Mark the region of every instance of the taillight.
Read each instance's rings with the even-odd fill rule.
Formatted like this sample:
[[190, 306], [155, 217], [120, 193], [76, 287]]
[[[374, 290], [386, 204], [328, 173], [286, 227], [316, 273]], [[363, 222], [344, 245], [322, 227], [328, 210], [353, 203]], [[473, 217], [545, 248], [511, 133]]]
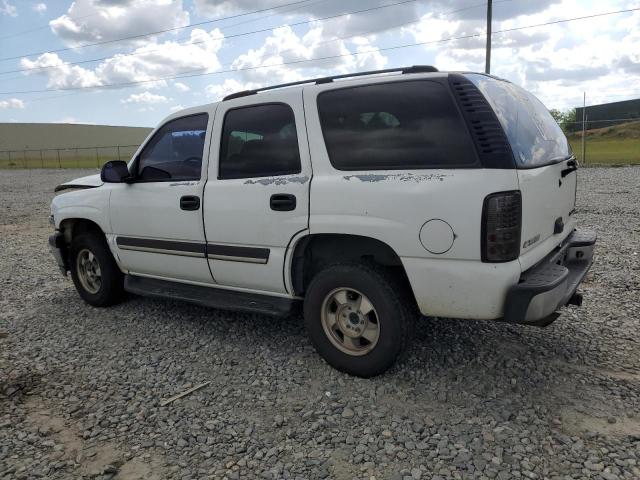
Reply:
[[521, 195], [519, 191], [509, 191], [491, 194], [486, 197], [483, 204], [482, 221], [482, 236], [481, 245], [483, 262], [505, 262], [514, 260], [519, 257], [520, 247], [521, 221], [522, 214]]

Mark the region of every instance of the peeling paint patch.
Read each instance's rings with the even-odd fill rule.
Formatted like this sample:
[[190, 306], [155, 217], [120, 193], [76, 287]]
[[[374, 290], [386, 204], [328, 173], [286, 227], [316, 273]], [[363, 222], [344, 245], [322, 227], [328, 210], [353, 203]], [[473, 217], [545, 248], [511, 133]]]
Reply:
[[169, 186], [193, 186], [198, 185], [198, 182], [190, 181], [181, 181], [183, 182], [178, 182], [170, 183]]
[[266, 186], [269, 185], [284, 185], [292, 183], [296, 183], [303, 184], [308, 181], [309, 177], [302, 175], [303, 176], [285, 177], [271, 177], [256, 179], [249, 179], [244, 182], [244, 184], [249, 185], [254, 185], [258, 184]]
[[419, 183], [427, 181], [444, 181], [445, 178], [452, 175], [446, 174], [418, 174], [405, 173], [401, 174], [373, 174], [349, 175], [342, 177], [349, 182], [353, 178], [357, 179], [363, 182], [378, 182], [386, 180], [395, 180], [405, 182], [410, 182]]

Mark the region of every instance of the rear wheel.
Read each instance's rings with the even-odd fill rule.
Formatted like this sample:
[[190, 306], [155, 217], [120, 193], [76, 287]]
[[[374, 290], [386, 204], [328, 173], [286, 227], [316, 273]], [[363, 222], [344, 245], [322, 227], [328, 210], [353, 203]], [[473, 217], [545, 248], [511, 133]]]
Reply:
[[79, 294], [87, 303], [97, 307], [105, 307], [118, 303], [124, 298], [123, 275], [112, 256], [104, 237], [93, 233], [83, 233], [73, 238], [70, 250], [70, 267], [72, 279]]
[[405, 291], [389, 274], [374, 265], [351, 263], [331, 266], [318, 273], [310, 284], [305, 297], [304, 314], [307, 331], [316, 350], [329, 364], [342, 371], [362, 377], [371, 377], [382, 373], [393, 365], [400, 353], [405, 349], [408, 342], [409, 326], [412, 320], [410, 305]]

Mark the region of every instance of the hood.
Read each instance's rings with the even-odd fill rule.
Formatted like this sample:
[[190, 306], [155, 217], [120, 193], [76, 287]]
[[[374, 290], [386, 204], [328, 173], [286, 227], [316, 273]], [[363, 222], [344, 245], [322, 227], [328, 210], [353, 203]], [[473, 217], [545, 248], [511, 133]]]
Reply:
[[54, 192], [59, 192], [70, 189], [80, 189], [95, 188], [103, 185], [104, 183], [101, 179], [100, 174], [88, 175], [90, 176], [81, 177], [59, 185], [55, 187]]

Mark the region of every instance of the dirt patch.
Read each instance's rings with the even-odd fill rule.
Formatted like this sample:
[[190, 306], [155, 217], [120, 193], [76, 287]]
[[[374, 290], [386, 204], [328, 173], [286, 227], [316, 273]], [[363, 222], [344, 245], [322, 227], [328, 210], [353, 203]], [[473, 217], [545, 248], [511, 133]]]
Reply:
[[624, 371], [611, 370], [609, 369], [577, 364], [572, 364], [565, 362], [558, 362], [557, 364], [563, 368], [567, 368], [576, 372], [588, 375], [597, 375], [607, 377], [616, 380], [620, 380], [632, 382], [640, 382], [640, 373], [635, 373]]
[[563, 428], [571, 435], [579, 435], [585, 432], [595, 433], [606, 436], [628, 436], [640, 438], [640, 419], [624, 417], [612, 418], [604, 418], [594, 416], [580, 412], [569, 410], [565, 410], [561, 415]]
[[152, 457], [149, 464], [139, 458], [134, 458], [127, 460], [124, 454], [116, 445], [106, 442], [96, 446], [88, 445], [81, 435], [77, 427], [45, 406], [41, 399], [31, 396], [24, 404], [27, 409], [26, 421], [30, 427], [55, 444], [54, 451], [49, 455], [56, 460], [73, 460], [77, 465], [77, 474], [84, 476], [96, 476], [108, 471], [116, 474], [114, 478], [118, 479], [135, 480], [144, 479], [159, 480], [164, 477], [162, 468], [159, 460]]
[[146, 463], [136, 457], [121, 466], [119, 471], [115, 479], [118, 480], [160, 480], [163, 478], [162, 469], [158, 461], [154, 460], [149, 463]]
[[13, 224], [0, 224], [0, 233], [6, 233], [26, 231], [30, 231], [43, 230], [41, 231], [49, 230], [53, 231], [53, 227], [42, 226], [38, 223], [15, 223]]

